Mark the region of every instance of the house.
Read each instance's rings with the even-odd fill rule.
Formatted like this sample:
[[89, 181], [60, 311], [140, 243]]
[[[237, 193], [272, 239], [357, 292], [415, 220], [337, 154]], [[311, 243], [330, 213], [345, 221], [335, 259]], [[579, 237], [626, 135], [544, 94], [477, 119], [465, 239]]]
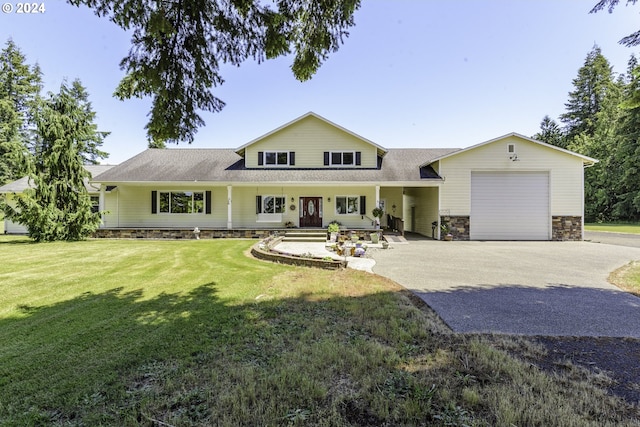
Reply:
[[381, 223], [428, 236], [439, 237], [439, 224], [447, 222], [457, 240], [582, 240], [584, 168], [594, 164], [596, 160], [513, 133], [464, 149], [387, 149], [314, 113], [310, 112], [236, 149], [149, 149], [93, 177], [92, 184], [100, 189], [98, 198], [100, 209], [106, 211], [99, 236], [162, 236], [161, 231], [201, 229], [217, 232], [214, 236], [237, 235], [255, 235], [287, 227], [321, 228], [336, 220], [348, 229], [372, 229], [376, 225], [371, 211], [378, 205], [386, 212]]
[[[7, 199], [8, 203], [12, 204], [12, 200], [19, 194], [31, 187], [31, 183], [28, 177], [24, 177], [0, 187], [0, 195], [4, 195]], [[93, 205], [92, 210], [97, 212], [99, 208], [100, 184], [89, 182], [89, 180], [85, 180], [85, 185], [90, 195]], [[26, 234], [27, 230], [25, 226], [13, 222], [5, 218], [4, 221], [4, 232], [7, 234]], [[110, 169], [114, 165], [86, 165], [85, 167], [93, 177]]]

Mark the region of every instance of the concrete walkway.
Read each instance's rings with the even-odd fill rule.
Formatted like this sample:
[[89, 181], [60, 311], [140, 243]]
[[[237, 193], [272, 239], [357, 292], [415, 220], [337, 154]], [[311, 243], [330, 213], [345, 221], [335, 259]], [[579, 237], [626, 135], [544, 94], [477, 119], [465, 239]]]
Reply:
[[[348, 262], [347, 267], [352, 269], [372, 272], [372, 268], [375, 262], [370, 256], [360, 257], [354, 257], [350, 256], [346, 257], [338, 255], [334, 252], [327, 250], [325, 243], [319, 242], [287, 242], [286, 241], [279, 243], [276, 247], [278, 251], [287, 252], [293, 254], [310, 254], [321, 258], [329, 256], [334, 259], [341, 260], [346, 259]], [[367, 246], [376, 246], [370, 244]]]
[[372, 255], [376, 262], [373, 272], [390, 278], [417, 294], [431, 306], [455, 332], [487, 332], [530, 335], [640, 337], [640, 299], [620, 290], [606, 281], [609, 273], [633, 260], [640, 260], [640, 248], [583, 242], [445, 242], [426, 240], [410, 240], [408, 245], [398, 245], [389, 250], [375, 251]]

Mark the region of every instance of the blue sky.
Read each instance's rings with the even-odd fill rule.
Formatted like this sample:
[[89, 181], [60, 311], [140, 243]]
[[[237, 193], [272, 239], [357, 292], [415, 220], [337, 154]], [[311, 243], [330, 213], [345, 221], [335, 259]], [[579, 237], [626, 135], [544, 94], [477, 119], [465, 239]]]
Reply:
[[[384, 147], [409, 148], [467, 147], [511, 132], [534, 135], [545, 113], [556, 119], [563, 111], [572, 82], [594, 44], [598, 44], [617, 72], [624, 72], [629, 55], [638, 51], [617, 44], [618, 40], [640, 28], [639, 7], [621, 5], [612, 13], [588, 14], [596, 0], [503, 0], [399, 1], [365, 0], [355, 17], [356, 24], [345, 44], [329, 58], [310, 82], [297, 82], [290, 71], [290, 56], [258, 64], [250, 61], [239, 67], [223, 67], [224, 85], [213, 92], [228, 104], [220, 114], [201, 113], [207, 125], [199, 130], [192, 145], [181, 143], [179, 147], [236, 148], [302, 115], [310, 110]], [[79, 78], [88, 90], [100, 130], [111, 132], [103, 147], [111, 156], [102, 163], [117, 164], [147, 148], [145, 128], [150, 103], [148, 99], [117, 100], [111, 96], [123, 74], [118, 65], [130, 48], [130, 35], [108, 20], [94, 16], [90, 9], [73, 7], [62, 1], [44, 0], [46, 13], [35, 15], [0, 13], [0, 42], [12, 38], [26, 56], [28, 64], [39, 63], [43, 71], [46, 91], [57, 91], [62, 80]]]

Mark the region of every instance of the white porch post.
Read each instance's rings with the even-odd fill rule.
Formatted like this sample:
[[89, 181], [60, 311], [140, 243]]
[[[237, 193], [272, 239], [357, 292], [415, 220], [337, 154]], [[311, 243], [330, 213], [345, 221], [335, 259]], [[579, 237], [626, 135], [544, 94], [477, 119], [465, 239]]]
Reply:
[[227, 219], [227, 229], [231, 230], [233, 228], [232, 219], [232, 186], [230, 185], [228, 186], [227, 187], [228, 200]]
[[[380, 207], [380, 186], [376, 184], [375, 191], [375, 204], [374, 208], [376, 208]], [[376, 227], [379, 228], [381, 227], [381, 222], [382, 218], [374, 218], [375, 224], [376, 222]]]
[[105, 226], [105, 212], [104, 214], [105, 208], [105, 186], [101, 184], [100, 188], [99, 199], [99, 211], [101, 214], [101, 221], [100, 228], [106, 227]]

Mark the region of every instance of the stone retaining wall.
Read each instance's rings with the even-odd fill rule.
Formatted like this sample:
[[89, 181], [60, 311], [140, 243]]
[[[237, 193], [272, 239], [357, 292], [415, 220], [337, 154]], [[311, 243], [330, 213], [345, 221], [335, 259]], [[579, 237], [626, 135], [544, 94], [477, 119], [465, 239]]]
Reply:
[[582, 231], [582, 217], [578, 216], [552, 216], [552, 241], [581, 241], [583, 238]]
[[[98, 229], [92, 237], [99, 238], [128, 239], [196, 239], [193, 229], [155, 229], [133, 228], [120, 228], [118, 229]], [[277, 232], [284, 234], [285, 230], [274, 230], [244, 229], [240, 230], [214, 229], [200, 229], [199, 238], [201, 239], [232, 238], [243, 238], [258, 239], [265, 238]]]
[[298, 256], [284, 253], [272, 250], [284, 237], [277, 237], [275, 238], [268, 238], [254, 245], [251, 250], [252, 255], [256, 258], [273, 262], [299, 266], [311, 267], [335, 270], [347, 267], [347, 261], [341, 260], [327, 260], [311, 257]]

